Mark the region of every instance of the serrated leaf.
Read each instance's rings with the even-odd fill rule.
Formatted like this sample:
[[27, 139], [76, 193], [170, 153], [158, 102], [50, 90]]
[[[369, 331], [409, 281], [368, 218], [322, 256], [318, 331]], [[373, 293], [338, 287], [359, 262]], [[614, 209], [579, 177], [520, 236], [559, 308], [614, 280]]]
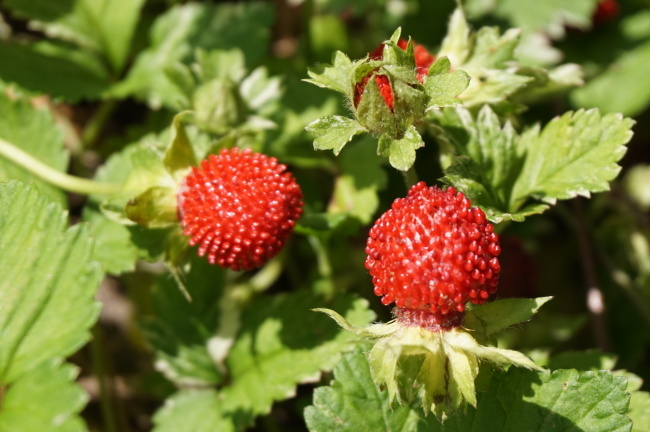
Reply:
[[155, 352], [157, 370], [164, 374], [166, 378], [180, 386], [206, 386], [220, 384], [224, 370], [219, 370], [210, 354], [209, 343], [218, 330], [220, 309], [219, 304], [224, 288], [224, 271], [219, 267], [212, 266], [203, 258], [192, 256], [190, 269], [186, 274], [185, 282], [191, 301], [186, 298], [176, 285], [175, 280], [166, 275], [160, 277], [152, 296], [152, 307], [154, 315], [144, 320], [142, 324], [148, 340]]
[[[47, 40], [30, 44], [12, 42], [0, 42], [0, 56], [3, 60], [0, 64], [0, 77], [4, 82], [14, 83], [31, 92], [39, 94], [48, 94], [57, 99], [62, 99], [72, 102], [84, 99], [97, 99], [103, 96], [110, 86], [108, 74], [99, 58], [88, 51], [82, 50], [75, 46]], [[44, 77], [41, 71], [47, 70], [48, 74]]]
[[510, 299], [497, 300], [481, 306], [474, 308], [467, 313], [462, 326], [479, 333], [475, 335], [482, 340], [506, 328], [526, 321], [532, 318], [537, 312], [542, 305], [552, 299], [552, 297], [542, 297], [534, 299], [518, 299], [514, 298]]
[[333, 150], [334, 154], [338, 155], [344, 146], [356, 135], [367, 132], [365, 128], [355, 120], [337, 115], [333, 115], [320, 118], [307, 125], [305, 129], [316, 136], [314, 143], [314, 148], [318, 150]]
[[67, 364], [61, 365], [61, 360], [48, 360], [36, 368], [31, 370], [12, 383], [2, 394], [2, 409], [0, 413], [0, 432], [31, 431], [76, 432], [86, 431], [87, 427], [78, 415], [88, 400], [88, 395], [73, 382], [78, 374], [77, 368]]
[[426, 110], [428, 111], [435, 108], [440, 108], [444, 106], [457, 105], [463, 103], [456, 97], [460, 94], [467, 88], [470, 82], [470, 78], [467, 73], [461, 70], [455, 70], [451, 72], [451, 65], [447, 56], [436, 60], [429, 69], [424, 87], [428, 98]]
[[89, 50], [102, 54], [108, 61], [116, 72], [121, 71], [132, 45], [131, 41], [145, 0], [73, 0], [52, 2], [48, 0], [10, 0], [4, 5], [16, 13], [31, 19], [31, 27], [43, 30], [48, 36], [73, 42]]
[[[15, 100], [10, 99], [4, 92], [0, 92], [0, 139], [12, 144], [53, 168], [62, 172], [66, 170], [69, 157], [64, 145], [63, 132], [56, 124], [52, 115], [47, 109], [37, 109], [22, 97]], [[0, 181], [7, 181], [12, 179], [35, 183], [41, 192], [62, 205], [66, 205], [65, 195], [60, 190], [37, 178], [37, 177], [12, 163], [0, 157]]]
[[353, 84], [350, 79], [353, 69], [353, 65], [350, 59], [342, 52], [336, 51], [332, 57], [332, 64], [320, 64], [308, 69], [308, 75], [312, 78], [303, 80], [323, 88], [328, 88], [340, 92], [350, 99], [352, 96], [353, 88]]
[[462, 8], [457, 7], [452, 14], [449, 20], [448, 29], [439, 51], [437, 57], [448, 57], [454, 66], [459, 65], [464, 63], [470, 54], [472, 47], [471, 32], [466, 19]]
[[334, 379], [330, 385], [318, 388], [314, 393], [313, 404], [305, 408], [304, 414], [308, 429], [312, 432], [342, 432], [367, 430], [375, 432], [409, 432], [426, 430], [425, 425], [421, 418], [422, 414], [420, 409], [410, 406], [394, 406], [390, 403], [387, 392], [379, 389], [373, 382], [371, 378], [368, 363], [363, 353], [364, 348], [360, 346], [352, 353], [345, 355], [334, 369]]
[[601, 192], [609, 189], [609, 182], [615, 178], [620, 170], [619, 162], [626, 150], [625, 145], [631, 138], [633, 121], [618, 114], [607, 114], [602, 116], [596, 109], [585, 111], [569, 112], [558, 118], [553, 119], [539, 134], [533, 132], [525, 135], [524, 144], [527, 150], [526, 158], [521, 173], [514, 186], [510, 203], [522, 203], [528, 196], [535, 195], [545, 202], [552, 204], [558, 199], [568, 199], [578, 195], [589, 196], [591, 192]]
[[380, 137], [378, 144], [378, 154], [388, 158], [391, 165], [395, 168], [402, 171], [407, 171], [414, 164], [416, 156], [416, 150], [424, 145], [424, 141], [415, 127], [411, 125], [406, 131], [403, 138], [399, 139], [394, 139], [385, 134]]
[[42, 197], [33, 186], [27, 186], [18, 182], [0, 184], [0, 268], [4, 269], [0, 287], [0, 335], [0, 382], [5, 383], [11, 382], [52, 357], [70, 355], [88, 340], [90, 326], [96, 321], [99, 311], [99, 304], [93, 298], [102, 276], [98, 263], [92, 261], [92, 243], [86, 228], [78, 225], [67, 230], [67, 215], [60, 207]]
[[249, 2], [236, 4], [219, 4], [191, 3], [175, 6], [157, 18], [152, 27], [150, 35], [151, 45], [137, 57], [125, 80], [118, 84], [112, 92], [115, 96], [122, 97], [133, 95], [148, 102], [154, 108], [164, 106], [175, 108], [179, 99], [184, 97], [181, 90], [171, 82], [165, 72], [166, 66], [181, 62], [186, 64], [191, 60], [193, 51], [199, 48], [207, 50], [240, 48], [245, 53], [248, 65], [257, 63], [266, 53], [269, 36], [269, 28], [273, 21], [273, 13], [270, 5], [260, 2]]
[[[329, 318], [310, 309], [323, 304], [318, 297], [304, 291], [285, 295], [277, 295], [271, 299], [261, 298], [249, 306], [243, 318], [240, 333], [227, 359], [232, 384], [219, 391], [205, 391], [200, 394], [188, 391], [181, 392], [171, 399], [169, 404], [156, 414], [156, 431], [172, 431], [171, 426], [186, 420], [187, 412], [175, 402], [179, 397], [183, 400], [199, 398], [193, 417], [193, 430], [197, 432], [220, 430], [229, 421], [240, 430], [253, 420], [255, 416], [268, 413], [273, 402], [294, 396], [296, 384], [317, 381], [322, 371], [331, 369], [340, 358], [341, 352], [349, 348], [352, 336], [339, 330]], [[337, 310], [345, 313], [347, 319], [354, 324], [365, 325], [375, 316], [367, 307], [367, 301], [341, 294], [331, 306]]]

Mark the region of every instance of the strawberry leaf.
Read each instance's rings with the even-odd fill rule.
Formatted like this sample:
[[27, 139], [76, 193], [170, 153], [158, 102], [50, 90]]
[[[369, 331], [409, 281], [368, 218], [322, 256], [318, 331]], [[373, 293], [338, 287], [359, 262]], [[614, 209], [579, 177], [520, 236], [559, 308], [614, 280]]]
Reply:
[[371, 379], [369, 366], [364, 353], [368, 348], [360, 345], [355, 351], [344, 356], [334, 369], [334, 379], [329, 385], [318, 388], [314, 393], [313, 404], [305, 408], [304, 414], [308, 429], [313, 432], [342, 432], [368, 430], [380, 432], [399, 432], [426, 431], [426, 424], [423, 420], [422, 410], [416, 406], [394, 406], [390, 403], [387, 392], [378, 388]]
[[61, 365], [60, 360], [51, 359], [23, 375], [9, 386], [2, 396], [2, 411], [0, 411], [0, 431], [40, 431], [79, 432], [88, 431], [83, 421], [78, 415], [88, 400], [87, 394], [78, 386], [74, 384], [74, 380], [78, 374], [77, 368], [67, 364]]
[[25, 16], [32, 20], [31, 25], [42, 30], [48, 36], [72, 42], [90, 51], [101, 53], [106, 60], [110, 63], [114, 71], [119, 72], [123, 67], [132, 46], [131, 41], [145, 0], [106, 0], [99, 2], [92, 0], [74, 0], [59, 2], [51, 2], [47, 0], [26, 1], [22, 0], [8, 0], [4, 5], [18, 15]]
[[179, 101], [187, 98], [165, 71], [179, 62], [186, 64], [191, 61], [193, 52], [198, 48], [206, 50], [239, 48], [248, 55], [246, 59], [249, 64], [257, 63], [266, 53], [269, 36], [269, 26], [273, 23], [271, 6], [261, 2], [251, 2], [240, 4], [217, 4], [190, 3], [173, 7], [157, 18], [152, 27], [150, 35], [151, 45], [137, 57], [125, 80], [121, 82], [113, 89], [112, 94], [118, 97], [134, 96], [147, 102], [152, 107], [166, 106], [175, 109]]
[[[340, 358], [340, 353], [350, 347], [352, 336], [339, 330], [328, 317], [310, 310], [322, 304], [322, 299], [303, 291], [288, 295], [278, 295], [272, 298], [262, 298], [251, 304], [244, 314], [239, 335], [226, 360], [232, 383], [218, 391], [214, 390], [199, 391], [187, 390], [178, 392], [155, 416], [156, 431], [177, 430], [172, 427], [187, 419], [187, 406], [192, 405], [194, 431], [230, 430], [224, 425], [233, 424], [240, 430], [253, 421], [254, 417], [268, 413], [273, 402], [285, 399], [294, 395], [296, 384], [318, 381], [321, 371], [332, 368]], [[368, 308], [365, 300], [354, 299], [350, 296], [340, 295], [331, 306], [337, 310], [346, 312], [346, 318], [355, 324], [364, 325], [375, 316]], [[176, 403], [180, 400], [188, 403]]]
[[4, 299], [0, 306], [0, 382], [8, 383], [51, 358], [70, 355], [88, 340], [90, 327], [96, 320], [100, 306], [93, 298], [102, 276], [99, 266], [92, 259], [92, 244], [85, 227], [76, 226], [66, 230], [67, 216], [60, 207], [43, 198], [34, 187], [17, 182], [0, 184], [0, 267], [12, 270], [5, 273], [0, 284], [0, 296]]
[[355, 120], [337, 115], [333, 115], [319, 118], [308, 125], [304, 129], [317, 136], [314, 142], [314, 148], [318, 150], [333, 150], [334, 154], [338, 155], [345, 145], [356, 135], [367, 132], [365, 128]]
[[[26, 98], [10, 99], [4, 92], [0, 92], [0, 139], [12, 144], [53, 168], [63, 172], [67, 169], [69, 156], [64, 146], [63, 132], [56, 124], [50, 111], [46, 109], [36, 109]], [[10, 162], [0, 156], [0, 181], [19, 180], [26, 182], [33, 182], [41, 192], [61, 205], [67, 205], [64, 194], [58, 189], [39, 179], [30, 173]]]
[[424, 145], [422, 138], [414, 126], [410, 126], [404, 135], [401, 139], [394, 139], [385, 134], [380, 137], [377, 150], [379, 155], [383, 156], [388, 158], [391, 165], [395, 168], [402, 171], [406, 171], [413, 166], [416, 158], [416, 150]]
[[609, 114], [602, 116], [596, 109], [586, 111], [569, 112], [560, 117], [554, 119], [539, 132], [534, 129], [522, 136], [520, 141], [526, 151], [526, 156], [522, 171], [514, 186], [511, 198], [511, 207], [515, 207], [532, 195], [549, 204], [554, 204], [557, 199], [567, 199], [580, 195], [589, 197], [591, 192], [599, 192], [609, 190], [609, 182], [615, 178], [621, 169], [617, 163], [626, 151], [625, 145], [631, 138], [633, 121], [618, 114]]
[[331, 89], [341, 93], [350, 99], [353, 97], [353, 83], [350, 79], [353, 69], [353, 62], [343, 53], [337, 50], [332, 57], [332, 65], [326, 64], [320, 64], [312, 68], [308, 69], [308, 75], [312, 78], [303, 80], [319, 87]]
[[468, 86], [470, 82], [470, 78], [467, 73], [461, 70], [455, 70], [451, 73], [451, 66], [449, 58], [445, 57], [436, 60], [429, 69], [425, 84], [425, 91], [428, 97], [428, 99], [426, 111], [436, 108], [452, 105], [458, 105], [462, 103], [457, 96], [463, 92]]
[[[617, 164], [625, 152], [625, 144], [630, 140], [632, 121], [616, 114], [601, 115], [597, 110], [571, 112], [553, 120], [540, 131], [539, 127], [530, 128], [519, 135], [508, 122], [502, 127], [498, 118], [489, 106], [484, 106], [475, 120], [470, 112], [462, 108], [449, 108], [440, 113], [430, 113], [430, 117], [441, 126], [434, 129], [443, 149], [442, 161], [446, 174], [444, 181], [456, 187], [483, 209], [490, 220], [497, 222], [508, 219], [519, 221], [532, 214], [541, 213], [558, 199], [568, 199], [578, 195], [589, 196], [591, 192], [608, 190], [610, 181], [616, 176], [620, 168]], [[530, 199], [543, 200], [542, 204]]]

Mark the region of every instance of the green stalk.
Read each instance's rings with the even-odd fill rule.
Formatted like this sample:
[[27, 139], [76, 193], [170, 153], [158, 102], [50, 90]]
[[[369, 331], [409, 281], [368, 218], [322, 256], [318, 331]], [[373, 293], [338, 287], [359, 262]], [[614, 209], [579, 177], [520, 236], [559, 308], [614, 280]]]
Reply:
[[108, 382], [107, 369], [105, 361], [105, 353], [102, 335], [98, 324], [92, 329], [93, 336], [90, 344], [91, 348], [93, 369], [99, 383], [100, 395], [100, 402], [102, 415], [106, 432], [118, 432], [116, 412], [112, 396], [111, 387]]
[[414, 185], [419, 182], [419, 179], [415, 170], [415, 166], [411, 166], [407, 171], [402, 172], [406, 186], [407, 190], [408, 190]]
[[73, 176], [56, 170], [37, 159], [33, 156], [17, 147], [11, 143], [0, 139], [0, 156], [19, 166], [35, 176], [50, 184], [66, 191], [85, 195], [92, 194], [110, 195], [120, 191], [121, 186], [116, 184], [104, 183]]
[[115, 111], [118, 105], [118, 101], [110, 99], [103, 102], [95, 112], [90, 120], [85, 127], [82, 133], [82, 141], [86, 148], [90, 148], [94, 147], [99, 137], [107, 122]]

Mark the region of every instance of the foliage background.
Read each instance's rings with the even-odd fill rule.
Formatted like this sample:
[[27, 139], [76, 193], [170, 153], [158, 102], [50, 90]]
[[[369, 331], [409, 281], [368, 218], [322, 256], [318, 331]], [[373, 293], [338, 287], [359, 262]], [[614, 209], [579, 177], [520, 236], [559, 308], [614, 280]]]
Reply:
[[[456, 2], [404, 0], [304, 0], [257, 2], [185, 2], [170, 0], [5, 0], [0, 7], [0, 136], [54, 168], [83, 177], [120, 183], [134, 170], [156, 166], [174, 131], [168, 128], [175, 114], [188, 108], [197, 111], [197, 126], [187, 126], [196, 154], [204, 155], [216, 145], [247, 145], [275, 156], [290, 166], [305, 192], [307, 213], [282, 256], [257, 273], [236, 275], [195, 260], [185, 283], [194, 301], [187, 304], [161, 260], [170, 229], [149, 230], [108, 220], [99, 209], [106, 195], [67, 194], [0, 158], [0, 180], [33, 182], [33, 187], [13, 182], [2, 184], [1, 268], [6, 276], [0, 291], [10, 306], [0, 307], [0, 329], [5, 330], [0, 353], [0, 382], [6, 392], [0, 412], [0, 430], [36, 430], [51, 417], [64, 418], [57, 430], [160, 431], [198, 430], [306, 430], [303, 409], [308, 406], [309, 427], [318, 431], [318, 408], [326, 404], [332, 379], [331, 368], [345, 387], [365, 372], [358, 350], [341, 360], [341, 353], [351, 349], [350, 338], [309, 308], [329, 306], [357, 324], [390, 319], [390, 311], [380, 305], [363, 266], [365, 237], [372, 221], [406, 190], [402, 177], [378, 156], [371, 138], [358, 138], [337, 156], [313, 150], [313, 137], [303, 127], [320, 116], [346, 113], [348, 109], [337, 95], [304, 82], [308, 66], [330, 61], [335, 49], [359, 59], [398, 28], [436, 53]], [[633, 372], [631, 391], [650, 379], [650, 153], [648, 149], [650, 104], [650, 3], [646, 0], [620, 0], [620, 13], [604, 23], [592, 20], [597, 1], [469, 0], [463, 3], [472, 26], [495, 25], [524, 30], [517, 56], [523, 64], [552, 68], [561, 63], [576, 63], [583, 68], [585, 85], [543, 98], [530, 94], [515, 126], [545, 123], [568, 110], [597, 107], [603, 114], [618, 112], [636, 119], [633, 138], [621, 163], [624, 168], [607, 193], [560, 202], [545, 214], [502, 226], [502, 275], [498, 298], [555, 296], [532, 322], [499, 334], [499, 345], [524, 351], [552, 369], [616, 369], [618, 376]], [[435, 138], [428, 133], [415, 165], [421, 179], [432, 185], [442, 177]], [[393, 430], [438, 429], [438, 424], [421, 423], [421, 414], [406, 407], [389, 411], [401, 422]], [[629, 416], [636, 420], [634, 430], [645, 431], [650, 423], [650, 397], [637, 391]], [[598, 315], [588, 303], [589, 288], [598, 287], [604, 297], [605, 313]], [[49, 317], [32, 329], [29, 322], [40, 313]], [[36, 409], [39, 414], [28, 420], [17, 413]], [[50, 393], [33, 382], [52, 384]]]

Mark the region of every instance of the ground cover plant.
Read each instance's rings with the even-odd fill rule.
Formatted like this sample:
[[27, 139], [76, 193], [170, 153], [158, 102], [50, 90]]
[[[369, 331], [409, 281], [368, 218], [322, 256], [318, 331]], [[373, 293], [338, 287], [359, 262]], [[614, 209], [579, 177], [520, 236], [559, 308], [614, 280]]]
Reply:
[[208, 432], [213, 431], [650, 431], [650, 153], [647, 148], [650, 99], [650, 4], [645, 0], [512, 1], [304, 0], [234, 2], [161, 0], [5, 0], [0, 11], [0, 431]]

